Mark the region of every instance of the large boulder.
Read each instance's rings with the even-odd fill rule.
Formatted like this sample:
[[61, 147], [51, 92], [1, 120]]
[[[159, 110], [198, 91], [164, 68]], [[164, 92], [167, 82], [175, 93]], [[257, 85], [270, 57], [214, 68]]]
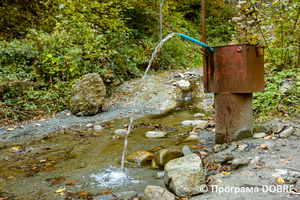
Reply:
[[82, 116], [88, 116], [97, 114], [101, 109], [106, 93], [106, 89], [104, 84], [99, 74], [95, 73], [91, 73], [85, 75], [76, 82], [73, 88], [71, 95], [71, 103], [70, 101], [71, 107], [71, 112], [73, 115]]
[[145, 190], [142, 195], [141, 200], [175, 200], [175, 195], [174, 195], [162, 187], [149, 185]]
[[181, 150], [173, 149], [163, 149], [161, 150], [155, 154], [155, 163], [157, 166], [164, 167], [169, 161], [179, 157], [182, 157], [183, 155], [182, 151]]
[[192, 154], [186, 156], [169, 161], [165, 166], [164, 170], [165, 172], [164, 181], [166, 186], [169, 191], [180, 197], [192, 196], [197, 194], [204, 193], [201, 186], [205, 184], [205, 173], [203, 170], [201, 159], [196, 154]]

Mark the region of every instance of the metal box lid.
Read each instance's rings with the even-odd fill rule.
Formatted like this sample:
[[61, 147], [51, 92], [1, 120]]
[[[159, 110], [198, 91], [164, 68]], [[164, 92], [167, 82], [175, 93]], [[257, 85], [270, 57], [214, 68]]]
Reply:
[[264, 89], [264, 53], [262, 47], [248, 44], [239, 44], [235, 45], [220, 46], [214, 47], [213, 46], [214, 52], [207, 51], [207, 65], [205, 70], [204, 68], [204, 83], [205, 93], [245, 93], [262, 92]]

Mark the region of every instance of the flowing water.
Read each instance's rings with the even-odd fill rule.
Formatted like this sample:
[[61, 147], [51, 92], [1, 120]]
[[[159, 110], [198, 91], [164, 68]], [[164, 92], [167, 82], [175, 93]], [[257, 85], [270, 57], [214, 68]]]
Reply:
[[[150, 163], [141, 166], [135, 165], [127, 165], [122, 171], [119, 166], [125, 138], [113, 139], [115, 130], [123, 128], [128, 122], [128, 118], [124, 118], [106, 122], [101, 124], [105, 128], [100, 132], [96, 132], [92, 129], [85, 127], [80, 127], [46, 136], [40, 139], [32, 139], [25, 141], [20, 138], [14, 141], [10, 141], [5, 145], [0, 147], [0, 160], [1, 164], [0, 173], [0, 189], [7, 192], [3, 197], [0, 192], [0, 198], [14, 194], [19, 199], [30, 199], [34, 196], [38, 199], [62, 199], [55, 191], [65, 188], [65, 192], [74, 193], [81, 191], [87, 191], [93, 194], [97, 194], [103, 190], [110, 189], [116, 192], [134, 191], [138, 193], [143, 191], [147, 185], [156, 185], [164, 187], [164, 183], [162, 179], [156, 179], [153, 175], [163, 169], [150, 169]], [[195, 151], [200, 142], [198, 140], [192, 141], [184, 141], [188, 134], [193, 128], [192, 126], [182, 126], [181, 122], [185, 120], [193, 120], [196, 113], [206, 113], [202, 109], [180, 109], [171, 111], [158, 115], [148, 115], [135, 120], [133, 124], [133, 129], [128, 137], [130, 144], [127, 150], [127, 154], [131, 154], [138, 151], [147, 151], [154, 154], [162, 148], [172, 148], [181, 149], [185, 145], [189, 145]], [[164, 138], [145, 138], [145, 132], [162, 129], [169, 134]], [[45, 198], [37, 197], [31, 192], [35, 192], [43, 191]], [[66, 185], [66, 182], [72, 180], [78, 180], [74, 185]]]
[[145, 72], [140, 85], [139, 90], [137, 94], [136, 100], [135, 100], [133, 108], [131, 113], [132, 113], [131, 117], [130, 118], [130, 122], [128, 128], [127, 134], [125, 139], [124, 148], [122, 156], [121, 170], [122, 169], [124, 168], [124, 162], [125, 154], [127, 146], [128, 141], [127, 139], [130, 132], [130, 131], [134, 117], [135, 110], [138, 103], [138, 102], [142, 87], [146, 78], [148, 70], [150, 69], [152, 62], [154, 59], [157, 53], [161, 48], [165, 41], [166, 41], [175, 35], [178, 35], [178, 33], [174, 33], [167, 35], [157, 46], [155, 49], [154, 53], [153, 53], [148, 65]]

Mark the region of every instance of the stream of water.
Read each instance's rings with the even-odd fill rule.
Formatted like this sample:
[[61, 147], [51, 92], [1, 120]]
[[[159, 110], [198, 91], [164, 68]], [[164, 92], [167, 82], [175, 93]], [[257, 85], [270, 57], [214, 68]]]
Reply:
[[137, 94], [131, 114], [130, 121], [128, 128], [127, 134], [125, 138], [124, 147], [123, 153], [122, 156], [121, 170], [123, 170], [124, 166], [124, 162], [125, 154], [128, 142], [128, 136], [130, 133], [130, 131], [134, 117], [135, 110], [139, 99], [140, 93], [147, 75], [147, 73], [151, 66], [152, 62], [154, 59], [157, 53], [161, 48], [165, 41], [166, 41], [175, 35], [179, 35], [179, 33], [173, 33], [168, 35], [156, 46], [155, 51], [154, 51], [147, 67], [141, 82], [138, 93]]

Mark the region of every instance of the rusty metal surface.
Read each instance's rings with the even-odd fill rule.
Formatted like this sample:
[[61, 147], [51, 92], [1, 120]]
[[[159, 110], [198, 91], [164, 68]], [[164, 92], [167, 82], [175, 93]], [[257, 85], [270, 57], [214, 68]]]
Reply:
[[207, 71], [204, 71], [204, 77], [207, 77], [207, 82], [204, 86], [206, 93], [247, 93], [260, 92], [264, 90], [264, 63], [263, 48], [256, 48], [256, 46], [248, 44], [240, 44], [236, 45], [220, 46], [214, 47], [213, 60], [213, 67], [208, 60], [207, 65], [206, 63]]
[[[202, 22], [202, 41], [205, 45], [206, 43], [206, 21], [205, 4], [205, 0], [202, 0], [201, 3], [201, 10], [202, 14], [201, 12]], [[207, 69], [207, 63], [206, 56], [207, 55], [203, 54], [203, 73], [207, 75], [205, 75], [203, 76], [203, 80], [204, 88], [206, 89], [208, 88]], [[202, 50], [205, 52], [205, 48], [203, 46]]]
[[215, 94], [215, 112], [216, 110], [215, 119], [216, 126], [215, 133], [215, 138], [216, 144], [230, 143], [230, 142], [242, 139], [248, 137], [252, 136], [253, 132], [252, 106], [252, 93], [244, 93], [242, 94]]

